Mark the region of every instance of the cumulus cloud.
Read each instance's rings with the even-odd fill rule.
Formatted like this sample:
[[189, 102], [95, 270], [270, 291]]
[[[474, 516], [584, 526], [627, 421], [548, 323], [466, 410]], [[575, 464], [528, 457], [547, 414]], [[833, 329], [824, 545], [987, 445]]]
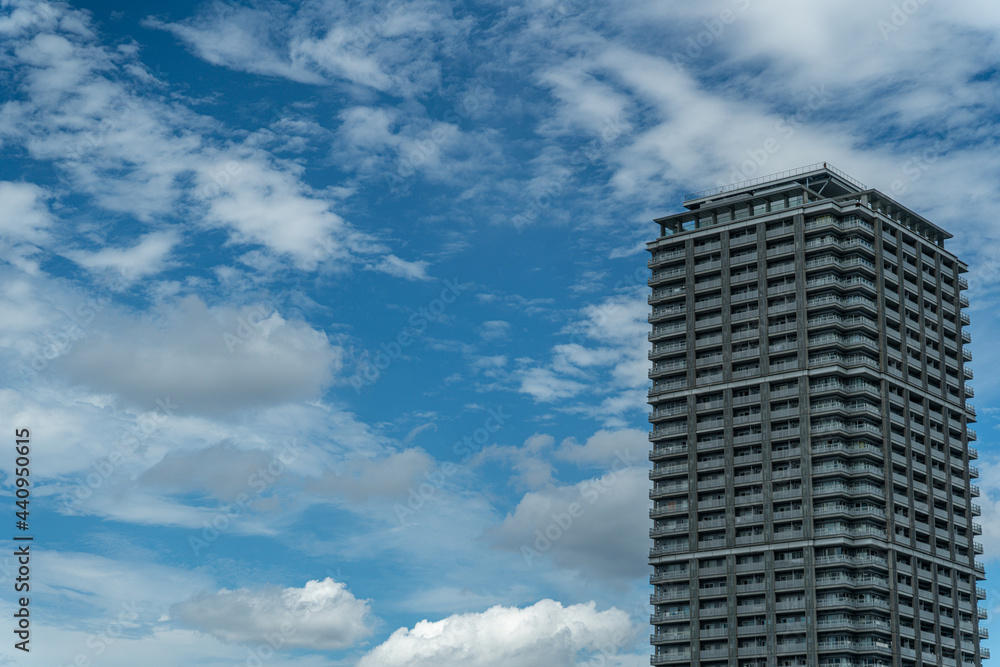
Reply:
[[358, 667], [489, 667], [496, 665], [516, 665], [520, 667], [570, 667], [578, 664], [578, 660], [597, 653], [608, 646], [619, 647], [632, 640], [634, 632], [627, 614], [615, 608], [597, 612], [595, 602], [566, 606], [547, 598], [525, 608], [494, 606], [484, 612], [454, 615], [435, 622], [424, 620], [409, 628], [399, 628], [382, 644], [373, 649], [358, 662]]
[[553, 467], [547, 459], [547, 455], [554, 442], [554, 438], [546, 434], [536, 433], [529, 437], [521, 447], [493, 445], [484, 448], [478, 456], [476, 461], [495, 460], [500, 460], [508, 462], [517, 474], [517, 482], [523, 487], [529, 489], [536, 489], [550, 485], [553, 479]]
[[171, 617], [188, 626], [212, 635], [225, 642], [256, 643], [279, 634], [284, 648], [303, 648], [317, 650], [332, 650], [350, 647], [370, 634], [369, 618], [370, 610], [366, 601], [359, 600], [341, 583], [327, 578], [321, 581], [308, 581], [303, 588], [221, 589], [214, 593], [204, 592], [174, 605], [170, 609]]
[[617, 430], [600, 430], [588, 438], [584, 444], [579, 444], [573, 437], [563, 440], [555, 454], [556, 457], [579, 464], [594, 465], [607, 465], [611, 462], [622, 452], [626, 452], [630, 458], [644, 458], [649, 448], [648, 431], [637, 429], [621, 429]]
[[324, 334], [301, 322], [289, 321], [264, 306], [248, 309], [220, 307], [209, 309], [198, 297], [188, 297], [160, 310], [158, 318], [118, 316], [114, 327], [105, 327], [100, 333], [83, 340], [58, 359], [58, 364], [73, 380], [98, 390], [113, 392], [125, 400], [149, 406], [168, 398], [186, 412], [219, 413], [267, 405], [299, 401], [317, 397], [340, 366], [342, 352], [331, 344]]
[[623, 457], [612, 463], [613, 469], [601, 477], [566, 486], [560, 486], [525, 494], [512, 513], [507, 515], [503, 523], [490, 531], [498, 546], [521, 553], [529, 565], [537, 567], [548, 559], [558, 568], [574, 570], [605, 579], [625, 579], [643, 576], [649, 570], [644, 557], [649, 545], [649, 521], [645, 511], [636, 510], [648, 507], [648, 475], [645, 467], [623, 467], [639, 461]]

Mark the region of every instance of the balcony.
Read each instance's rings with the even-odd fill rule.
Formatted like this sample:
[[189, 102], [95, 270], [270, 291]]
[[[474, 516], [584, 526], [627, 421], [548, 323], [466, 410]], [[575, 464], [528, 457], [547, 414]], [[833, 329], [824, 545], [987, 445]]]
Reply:
[[688, 472], [688, 463], [684, 463], [662, 466], [658, 466], [648, 472], [650, 480], [661, 479], [672, 475], [685, 474]]
[[767, 257], [773, 257], [779, 255], [786, 254], [794, 252], [795, 247], [795, 243], [789, 243], [767, 249], [766, 254]]
[[648, 396], [652, 397], [658, 394], [673, 391], [687, 386], [687, 382], [684, 380], [673, 380], [675, 381], [665, 382], [659, 381], [653, 384], [655, 385], [648, 391]]
[[729, 652], [728, 648], [724, 648], [720, 649], [703, 650], [698, 653], [701, 660], [712, 659], [724, 659], [729, 657]]
[[662, 306], [655, 307], [651, 313], [647, 318], [648, 322], [653, 322], [659, 319], [682, 314], [686, 312], [686, 305], [682, 303], [682, 304]]
[[668, 425], [655, 428], [651, 431], [650, 436], [652, 438], [657, 437], [661, 437], [674, 434], [688, 433], [688, 426], [686, 422], [685, 423]]
[[659, 457], [663, 457], [671, 455], [680, 454], [684, 453], [688, 451], [688, 445], [685, 443], [656, 443], [653, 448], [650, 454], [650, 458]]
[[655, 285], [665, 281], [671, 279], [686, 275], [686, 267], [677, 267], [679, 268], [663, 269], [654, 272], [649, 280], [650, 286]]
[[[713, 449], [717, 447], [722, 447], [725, 443], [725, 439], [721, 437], [712, 438], [703, 440], [699, 440], [696, 445], [696, 449], [700, 451], [702, 450]], [[760, 441], [760, 434], [757, 434], [757, 440]], [[746, 438], [750, 436], [742, 436]]]
[[649, 510], [649, 515], [650, 519], [663, 518], [672, 514], [676, 514], [682, 512], [687, 513], [689, 509], [689, 504], [687, 500], [671, 503], [661, 507], [655, 507]]
[[677, 405], [669, 407], [663, 407], [655, 409], [650, 416], [652, 418], [657, 418], [681, 415], [687, 415], [687, 404]]
[[751, 234], [731, 235], [729, 239], [730, 246], [742, 245], [749, 243], [755, 243], [759, 236], [755, 233], [749, 233]]
[[690, 596], [690, 590], [686, 588], [681, 590], [670, 591], [658, 594], [654, 594], [650, 596], [650, 604], [653, 605], [663, 604], [669, 602], [681, 599], [688, 599]]
[[658, 252], [649, 259], [647, 264], [649, 268], [653, 268], [668, 261], [685, 257], [685, 249], [681, 247], [672, 250], [662, 251]]
[[767, 631], [767, 624], [756, 624], [750, 624], [737, 626], [737, 636], [743, 636], [757, 634], [765, 634]]
[[685, 543], [671, 544], [664, 546], [653, 547], [650, 551], [650, 558], [681, 552], [690, 551], [688, 543], [684, 542]]
[[794, 224], [783, 224], [766, 230], [766, 238], [770, 238], [792, 233], [794, 229]]
[[690, 609], [684, 609], [682, 610], [676, 610], [661, 612], [651, 615], [650, 620], [650, 624], [666, 622], [676, 620], [681, 620], [690, 618]]
[[757, 270], [747, 271], [731, 274], [731, 284], [740, 283], [738, 282], [756, 281], [758, 277]]
[[734, 342], [750, 338], [754, 338], [758, 337], [760, 333], [758, 328], [755, 326], [748, 329], [738, 329], [733, 331], [732, 336], [733, 343]]
[[725, 548], [726, 544], [726, 540], [725, 537], [717, 537], [709, 539], [699, 540], [697, 544], [699, 550], [709, 550], [719, 548]]
[[700, 481], [697, 482], [697, 490], [701, 491], [714, 489], [726, 486], [726, 481], [725, 476], [721, 475], [717, 477]]
[[669, 665], [680, 662], [689, 662], [691, 659], [691, 652], [684, 652], [682, 653], [655, 653], [650, 660], [650, 664], [654, 666]]
[[671, 642], [674, 641], [689, 641], [691, 638], [691, 634], [688, 630], [684, 632], [676, 632], [668, 633], [666, 632], [653, 634], [649, 637], [652, 644]]
[[721, 268], [721, 260], [715, 260], [713, 261], [703, 262], [695, 264], [694, 271], [697, 272], [707, 271], [709, 270]]
[[667, 496], [684, 493], [688, 492], [688, 484], [686, 480], [683, 483], [679, 484], [659, 486], [649, 491], [649, 495], [650, 499], [655, 500], [660, 499]]
[[763, 521], [765, 516], [763, 512], [758, 512], [754, 513], [739, 515], [735, 517], [735, 525], [740, 526], [750, 523], [759, 523]]

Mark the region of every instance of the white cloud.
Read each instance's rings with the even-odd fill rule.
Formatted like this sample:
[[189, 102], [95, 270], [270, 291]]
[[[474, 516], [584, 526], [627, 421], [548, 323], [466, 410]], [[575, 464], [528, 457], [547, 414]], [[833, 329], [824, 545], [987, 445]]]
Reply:
[[[390, 249], [348, 223], [332, 210], [331, 192], [317, 192], [306, 183], [301, 164], [279, 160], [258, 146], [253, 152], [230, 141], [231, 133], [219, 122], [134, 83], [134, 77], [145, 83], [149, 75], [134, 49], [112, 49], [102, 46], [89, 28], [89, 15], [64, 6], [33, 4], [33, 10], [53, 20], [21, 21], [4, 62], [24, 73], [16, 81], [21, 99], [0, 106], [0, 138], [8, 145], [23, 147], [32, 158], [53, 164], [65, 184], [108, 211], [130, 214], [142, 222], [174, 218], [178, 223], [174, 237], [155, 233], [130, 250], [109, 249], [93, 254], [75, 252], [70, 257], [92, 268], [115, 266], [139, 275], [153, 272], [189, 228], [207, 227], [227, 229], [232, 243], [258, 244], [300, 268], [311, 269], [324, 262], [342, 271], [365, 255], [385, 256]], [[400, 261], [380, 264], [390, 274], [419, 279], [425, 265]], [[256, 63], [262, 53], [260, 39], [246, 43]]]
[[14, 240], [41, 243], [46, 236], [46, 231], [53, 222], [53, 218], [47, 207], [46, 200], [49, 196], [46, 190], [32, 183], [0, 181], [0, 202], [4, 203], [0, 209], [0, 237], [5, 236]]
[[261, 158], [251, 159], [245, 158], [221, 163], [206, 163], [198, 173], [198, 192], [206, 211], [204, 220], [207, 224], [229, 229], [235, 242], [261, 244], [280, 254], [292, 256], [301, 268], [312, 268], [319, 262], [342, 262], [350, 256], [353, 249], [352, 231], [342, 218], [331, 211], [330, 203], [315, 195], [298, 178], [302, 170], [289, 164], [279, 165], [269, 164]]
[[199, 57], [215, 65], [240, 69], [254, 73], [285, 78], [302, 83], [316, 84], [324, 82], [324, 77], [309, 68], [307, 64], [300, 61], [294, 61], [274, 43], [273, 34], [282, 22], [266, 11], [219, 2], [206, 5], [206, 13], [193, 20], [182, 23], [168, 23], [155, 19], [148, 19], [145, 23], [149, 27], [167, 30], [189, 45]]
[[984, 545], [984, 559], [996, 562], [1000, 557], [1000, 467], [994, 461], [985, 460], [978, 462], [980, 473], [981, 496], [976, 502], [980, 505], [982, 513], [981, 517], [972, 519], [981, 524], [983, 531], [982, 536], [975, 539]]
[[0, 253], [6, 261], [30, 275], [36, 275], [40, 273], [38, 260], [39, 246], [47, 245], [50, 229], [54, 220], [46, 201], [52, 195], [46, 190], [32, 183], [0, 181], [0, 200], [3, 204], [0, 214]]
[[[265, 640], [251, 647], [224, 644], [212, 636], [190, 630], [165, 627], [161, 624], [140, 633], [127, 628], [127, 632], [119, 635], [99, 634], [84, 630], [68, 630], [44, 620], [36, 619], [32, 627], [38, 636], [45, 636], [48, 641], [31, 646], [32, 662], [49, 665], [71, 665], [83, 658], [90, 660], [89, 664], [104, 667], [134, 667], [140, 660], [144, 667], [171, 667], [200, 664], [215, 667], [252, 664], [258, 660], [269, 667], [330, 667], [329, 659], [320, 655], [288, 656], [275, 655], [269, 643]], [[100, 632], [117, 632], [119, 615], [127, 610], [120, 609], [96, 621]], [[11, 615], [17, 610], [9, 605], [6, 609], [0, 608], [0, 613]]]
[[251, 489], [248, 482], [257, 471], [265, 470], [274, 458], [273, 454], [261, 449], [241, 449], [228, 442], [223, 442], [198, 450], [171, 450], [159, 462], [148, 468], [139, 480], [139, 485], [144, 488], [150, 487], [163, 489], [170, 493], [183, 493], [187, 491], [206, 492], [223, 501], [232, 501], [241, 493], [248, 493]]
[[[648, 384], [647, 336], [648, 332], [646, 290], [642, 289], [610, 297], [581, 309], [578, 319], [566, 327], [562, 333], [572, 335], [575, 342], [553, 345], [551, 361], [544, 366], [519, 370], [520, 390], [541, 402], [553, 402], [576, 399], [575, 403], [563, 409], [603, 418], [608, 425], [619, 426], [623, 423], [622, 415], [631, 411], [645, 410], [645, 397], [643, 391]], [[599, 394], [600, 401], [596, 406], [583, 402], [590, 393]]]
[[114, 392], [126, 400], [153, 408], [157, 400], [169, 398], [186, 412], [215, 413], [317, 398], [341, 364], [341, 350], [331, 345], [324, 334], [301, 322], [288, 321], [265, 306], [243, 309], [220, 307], [209, 309], [198, 297], [189, 297], [160, 309], [157, 318], [117, 316], [113, 327], [104, 325], [100, 333], [79, 342], [54, 363], [75, 381], [102, 391]]
[[649, 521], [645, 511], [636, 511], [649, 507], [647, 468], [634, 466], [639, 460], [627, 454], [606, 463], [613, 468], [602, 476], [575, 484], [527, 493], [501, 524], [490, 531], [498, 545], [521, 554], [529, 566], [537, 567], [547, 562], [556, 568], [574, 570], [603, 580], [637, 578], [647, 573], [646, 555], [649, 547]]
[[503, 320], [490, 320], [482, 323], [479, 328], [479, 336], [486, 342], [504, 339], [508, 337], [511, 329], [510, 323]]
[[[228, 645], [205, 633], [172, 627], [167, 619], [170, 606], [216, 584], [202, 571], [156, 564], [157, 553], [134, 545], [130, 539], [114, 532], [115, 540], [99, 543], [100, 547], [114, 552], [111, 557], [85, 553], [45, 550], [33, 555], [32, 561], [43, 576], [34, 581], [32, 604], [40, 604], [54, 611], [33, 619], [33, 638], [44, 636], [48, 641], [31, 644], [31, 656], [41, 665], [67, 665], [86, 661], [106, 667], [131, 667], [139, 660], [150, 667], [169, 667], [202, 663], [208, 665], [245, 664], [249, 650], [256, 652], [262, 642], [267, 656], [271, 646], [265, 640], [250, 647]], [[285, 660], [280, 656], [273, 656], [267, 663], [276, 667], [328, 667], [329, 661], [316, 655]], [[0, 607], [0, 613], [11, 616], [16, 609], [5, 602]], [[87, 541], [93, 546], [96, 535], [91, 531]], [[124, 558], [122, 552], [135, 552], [133, 558]], [[8, 557], [2, 565], [9, 568], [13, 557]]]
[[482, 667], [502, 664], [523, 667], [570, 667], [578, 664], [578, 660], [597, 653], [606, 646], [623, 646], [632, 639], [634, 633], [627, 614], [615, 608], [597, 612], [594, 602], [564, 607], [554, 600], [542, 600], [524, 609], [496, 606], [480, 613], [454, 615], [439, 621], [420, 621], [412, 629], [400, 628], [358, 662], [358, 667]]
[[65, 254], [83, 267], [93, 270], [101, 270], [114, 269], [126, 279], [133, 280], [161, 272], [167, 265], [167, 258], [181, 239], [175, 231], [149, 233], [139, 237], [138, 241], [130, 247], [124, 249], [109, 247], [93, 252], [81, 251], [70, 251]]
[[357, 48], [344, 48], [355, 37], [348, 26], [338, 25], [330, 29], [322, 39], [303, 38], [293, 42], [290, 46], [294, 57], [308, 62], [325, 77], [340, 78], [381, 91], [389, 91], [396, 82], [384, 69], [377, 58]]
[[427, 273], [427, 269], [430, 263], [425, 261], [409, 261], [403, 260], [394, 255], [390, 254], [375, 264], [369, 266], [370, 269], [393, 276], [402, 278], [413, 281], [424, 281], [432, 279]]
[[260, 9], [241, 7], [225, 2], [216, 2], [205, 6], [197, 16], [181, 22], [170, 23], [154, 19], [147, 20], [147, 26], [168, 30], [184, 42], [199, 57], [213, 64], [237, 70], [282, 77], [302, 83], [313, 84], [347, 82], [368, 89], [407, 95], [425, 91], [439, 83], [439, 65], [435, 57], [447, 41], [465, 30], [462, 21], [453, 17], [449, 8], [437, 2], [427, 1], [406, 5], [371, 2], [333, 2], [304, 2], [294, 10], [272, 5]]
[[540, 74], [539, 78], [545, 84], [551, 86], [557, 98], [567, 105], [569, 112], [561, 116], [566, 122], [593, 135], [600, 136], [611, 128], [617, 134], [627, 130], [627, 125], [623, 124], [621, 118], [629, 102], [629, 97], [611, 87], [596, 80], [587, 73], [586, 64], [577, 61], [562, 64]]
[[[403, 444], [409, 444], [422, 433], [429, 430], [436, 432], [438, 427], [432, 422], [427, 422], [411, 429], [403, 439]], [[423, 416], [433, 416], [431, 415], [420, 415]]]
[[[496, 138], [492, 133], [480, 129], [462, 130], [457, 112], [447, 112], [443, 121], [408, 108], [404, 111], [382, 107], [356, 106], [341, 111], [334, 156], [344, 167], [365, 177], [378, 180], [393, 191], [402, 189], [418, 174], [432, 182], [441, 182], [470, 189], [470, 176], [497, 169], [505, 161], [495, 142]], [[493, 89], [484, 86], [474, 99], [487, 98]]]
[[520, 381], [520, 391], [530, 395], [536, 400], [542, 402], [550, 402], [575, 396], [586, 389], [585, 385], [570, 379], [560, 378], [551, 371], [544, 368], [532, 368], [523, 372]]
[[189, 537], [204, 537], [203, 528], [223, 515], [228, 516], [224, 530], [233, 535], [277, 535], [286, 530], [293, 516], [317, 500], [302, 490], [329, 469], [342, 469], [340, 461], [348, 457], [377, 457], [383, 443], [350, 414], [322, 405], [282, 405], [242, 415], [238, 423], [199, 416], [179, 409], [171, 416], [155, 411], [133, 413], [115, 410], [111, 397], [85, 394], [75, 390], [43, 391], [39, 401], [24, 400], [11, 391], [0, 391], [0, 406], [20, 422], [37, 424], [32, 435], [53, 444], [37, 453], [37, 463], [48, 492], [66, 503], [59, 511], [73, 515], [91, 515], [128, 523], [191, 529]]
[[413, 486], [423, 480], [423, 475], [430, 470], [434, 462], [428, 454], [418, 447], [388, 454], [384, 457], [367, 459], [353, 459], [344, 463], [338, 473], [330, 472], [308, 486], [311, 491], [327, 496], [340, 496], [355, 501], [362, 501], [374, 498], [391, 498], [406, 495]]
[[637, 429], [622, 429], [618, 430], [601, 430], [589, 437], [585, 443], [581, 445], [571, 438], [564, 439], [554, 456], [579, 464], [607, 465], [621, 452], [625, 452], [631, 457], [644, 458], [649, 450], [648, 431]]
[[282, 638], [281, 646], [285, 648], [304, 648], [316, 650], [332, 650], [350, 647], [370, 635], [369, 618], [370, 610], [366, 601], [356, 599], [342, 583], [327, 578], [321, 581], [308, 581], [303, 588], [221, 589], [214, 593], [202, 593], [171, 606], [171, 617], [188, 626], [210, 634], [225, 642], [244, 643], [259, 643], [276, 634]]
[[553, 478], [553, 467], [547, 459], [555, 439], [547, 434], [536, 433], [529, 437], [521, 447], [491, 445], [483, 449], [475, 460], [479, 462], [490, 460], [499, 460], [508, 462], [517, 474], [516, 480], [522, 487], [533, 490], [551, 485]]
[[123, 603], [140, 610], [140, 617], [133, 619], [136, 623], [155, 621], [178, 597], [196, 594], [199, 589], [211, 584], [211, 580], [202, 573], [188, 571], [182, 568], [141, 561], [133, 561], [79, 552], [43, 551], [37, 555], [37, 566], [46, 573], [45, 580], [37, 582], [39, 595], [60, 595], [63, 605], [71, 609], [117, 613]]

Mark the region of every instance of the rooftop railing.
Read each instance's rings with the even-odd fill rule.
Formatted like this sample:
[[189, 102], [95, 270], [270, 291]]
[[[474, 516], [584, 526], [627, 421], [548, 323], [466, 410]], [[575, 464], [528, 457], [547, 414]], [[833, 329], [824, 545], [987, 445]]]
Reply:
[[824, 169], [836, 175], [862, 190], [868, 189], [865, 185], [826, 162], [811, 165], [727, 185], [688, 194], [683, 198], [685, 202], [731, 191], [739, 190], [752, 186], [785, 179]]

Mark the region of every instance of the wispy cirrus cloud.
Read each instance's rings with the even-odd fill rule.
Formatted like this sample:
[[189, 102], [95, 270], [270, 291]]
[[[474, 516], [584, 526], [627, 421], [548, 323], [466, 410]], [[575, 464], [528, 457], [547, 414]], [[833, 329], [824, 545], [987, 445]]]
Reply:
[[[140, 74], [149, 74], [132, 49], [110, 49], [99, 42], [86, 14], [61, 5], [44, 5], [47, 11], [34, 14], [39, 20], [19, 22], [11, 31], [10, 49], [3, 57], [4, 64], [17, 67], [16, 86], [23, 97], [0, 106], [0, 137], [8, 144], [22, 147], [33, 159], [53, 162], [77, 192], [85, 195], [108, 212], [133, 216], [144, 223], [164, 218], [177, 220], [172, 241], [203, 229], [223, 229], [233, 244], [259, 245], [300, 268], [311, 269], [323, 262], [345, 270], [369, 253], [383, 253], [389, 248], [374, 237], [357, 229], [333, 211], [333, 202], [301, 179], [302, 165], [228, 139], [224, 124], [162, 94]], [[152, 230], [145, 245], [134, 252], [162, 250], [166, 232]], [[77, 254], [92, 265], [127, 260], [108, 256], [108, 251], [95, 257]]]

